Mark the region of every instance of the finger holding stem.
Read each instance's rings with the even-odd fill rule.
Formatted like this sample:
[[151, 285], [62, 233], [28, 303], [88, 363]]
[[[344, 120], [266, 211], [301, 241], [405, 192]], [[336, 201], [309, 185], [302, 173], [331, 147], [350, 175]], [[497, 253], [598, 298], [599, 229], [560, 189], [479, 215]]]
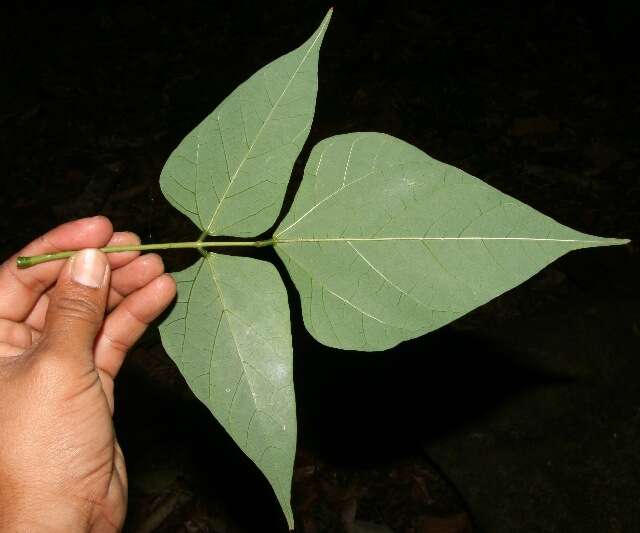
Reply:
[[[163, 250], [168, 249], [199, 249], [217, 247], [264, 247], [273, 245], [274, 240], [264, 240], [262, 241], [204, 241], [161, 243], [129, 245], [111, 246], [107, 246], [99, 249], [105, 253], [113, 253], [133, 251]], [[23, 269], [43, 263], [67, 258], [72, 256], [78, 250], [72, 250], [68, 251], [55, 252], [32, 256], [22, 256], [17, 258], [17, 267]]]

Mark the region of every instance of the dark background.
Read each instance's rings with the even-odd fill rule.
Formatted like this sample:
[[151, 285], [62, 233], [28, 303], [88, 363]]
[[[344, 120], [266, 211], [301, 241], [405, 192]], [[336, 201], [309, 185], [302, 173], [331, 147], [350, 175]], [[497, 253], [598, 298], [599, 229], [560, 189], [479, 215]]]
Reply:
[[[640, 391], [638, 387], [640, 325], [638, 244], [628, 246], [580, 251], [564, 257], [518, 288], [435, 333], [382, 353], [352, 353], [328, 349], [314, 342], [301, 325], [298, 296], [290, 290], [300, 431], [294, 483], [297, 532], [467, 532], [640, 532]], [[293, 194], [310, 147], [328, 135], [361, 130], [378, 130], [407, 140], [439, 159], [464, 169], [575, 229], [604, 236], [639, 238], [640, 97], [636, 50], [640, 8], [617, 0], [592, 9], [576, 2], [396, 2], [338, 2], [321, 52], [317, 111], [310, 138], [294, 170]], [[157, 182], [162, 165], [178, 141], [242, 81], [271, 60], [299, 45], [316, 29], [329, 5], [325, 2], [158, 2], [4, 5], [0, 14], [0, 146], [1, 178], [0, 257], [5, 258], [34, 237], [66, 220], [101, 213], [111, 218], [116, 228], [137, 231], [146, 242], [192, 240], [199, 232], [161, 197]], [[131, 487], [127, 532], [276, 532], [286, 527], [267, 483], [190, 392], [160, 345], [154, 327], [130, 355], [117, 384], [117, 430], [127, 458]], [[195, 259], [192, 252], [164, 254], [168, 270], [183, 268]], [[258, 254], [281, 265], [271, 249]]]

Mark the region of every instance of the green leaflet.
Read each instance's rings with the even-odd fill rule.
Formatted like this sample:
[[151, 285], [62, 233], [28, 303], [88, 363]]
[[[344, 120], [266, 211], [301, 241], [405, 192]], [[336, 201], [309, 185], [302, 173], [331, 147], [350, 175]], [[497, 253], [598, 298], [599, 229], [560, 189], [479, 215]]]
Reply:
[[626, 240], [600, 238], [574, 231], [458, 169], [434, 160], [416, 148], [394, 137], [377, 133], [355, 133], [326, 138], [315, 146], [307, 163], [303, 180], [290, 211], [274, 234], [275, 246], [301, 295], [305, 326], [318, 341], [333, 347], [361, 350], [382, 350], [437, 329], [521, 283], [566, 252], [581, 248], [626, 243]]
[[[274, 234], [273, 243], [301, 295], [304, 323], [313, 336], [324, 344], [346, 349], [381, 350], [441, 327], [521, 283], [566, 252], [574, 249], [624, 243], [629, 241], [596, 237], [572, 230], [460, 170], [436, 161], [408, 143], [380, 133], [355, 133], [328, 138], [315, 146], [306, 165], [304, 178], [290, 210]], [[178, 284], [177, 304], [160, 326], [162, 343], [194, 392], [268, 478], [285, 513], [290, 528], [294, 528], [290, 497], [296, 442], [296, 420], [288, 301], [284, 286], [273, 266], [253, 259], [209, 253], [188, 269], [173, 274]], [[160, 183], [164, 196], [206, 234], [251, 237], [265, 232], [278, 216], [293, 165], [308, 135], [314, 113], [317, 85], [317, 65], [320, 46], [331, 16], [331, 9], [316, 32], [301, 47], [269, 64], [243, 83], [180, 143], [163, 168]], [[246, 246], [267, 245], [270, 241], [236, 243]]]
[[314, 114], [317, 89], [317, 66], [320, 46], [331, 16], [331, 9], [317, 30], [307, 42], [295, 50], [277, 59], [257, 72], [233, 91], [210, 115], [185, 137], [168, 159], [161, 173], [160, 184], [163, 194], [173, 206], [187, 216], [204, 232], [210, 235], [226, 235], [244, 237], [257, 235], [269, 229], [278, 215], [293, 165], [307, 138]]
[[[178, 287], [178, 302], [160, 327], [163, 344], [198, 398], [205, 403], [239, 446], [256, 464], [269, 480], [284, 511], [289, 527], [293, 528], [290, 494], [296, 439], [295, 399], [292, 380], [292, 354], [287, 296], [282, 282], [273, 266], [251, 259], [209, 254], [190, 268], [174, 274]], [[279, 58], [257, 72], [235, 90], [178, 145], [165, 164], [160, 179], [161, 191], [173, 206], [187, 216], [206, 234], [246, 237], [259, 234], [271, 227], [280, 210], [293, 165], [308, 135], [315, 109], [319, 49], [331, 16], [331, 9], [315, 33], [299, 48]]]
[[164, 347], [178, 367], [196, 396], [207, 406], [239, 446], [258, 466], [270, 482], [285, 513], [289, 526], [293, 529], [293, 518], [290, 503], [290, 490], [296, 442], [295, 400], [292, 377], [292, 350], [287, 293], [274, 265], [251, 258], [208, 254], [189, 268], [173, 274], [178, 284], [177, 304], [159, 327]]

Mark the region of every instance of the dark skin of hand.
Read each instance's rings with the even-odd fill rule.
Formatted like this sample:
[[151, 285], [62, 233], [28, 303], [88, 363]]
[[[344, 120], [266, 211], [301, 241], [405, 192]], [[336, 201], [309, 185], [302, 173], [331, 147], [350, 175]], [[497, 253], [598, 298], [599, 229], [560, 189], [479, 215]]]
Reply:
[[0, 266], [0, 531], [31, 533], [73, 531], [115, 532], [123, 527], [127, 504], [127, 479], [124, 458], [115, 434], [112, 418], [114, 410], [114, 380], [128, 351], [154, 319], [169, 305], [175, 295], [175, 282], [165, 271], [160, 257], [155, 254], [140, 255], [136, 251], [105, 255], [95, 250], [84, 250], [68, 260], [46, 263], [24, 270], [16, 269], [16, 257], [70, 249], [93, 249], [109, 245], [138, 244], [140, 239], [131, 232], [114, 232], [109, 219], [94, 217], [64, 224], [43, 235]]

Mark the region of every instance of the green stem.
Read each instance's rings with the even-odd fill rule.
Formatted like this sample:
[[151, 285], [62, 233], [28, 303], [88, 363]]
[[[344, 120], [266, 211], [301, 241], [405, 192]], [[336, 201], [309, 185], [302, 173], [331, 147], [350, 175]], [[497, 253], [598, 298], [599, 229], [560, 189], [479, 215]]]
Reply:
[[[206, 241], [160, 243], [133, 245], [111, 246], [100, 248], [103, 253], [113, 253], [133, 251], [161, 250], [172, 249], [197, 249], [203, 252], [202, 248], [221, 247], [264, 247], [273, 245], [274, 241], [270, 240], [256, 241]], [[73, 255], [77, 250], [72, 250], [32, 256], [23, 256], [17, 258], [17, 264], [18, 268], [27, 268], [45, 262], [68, 258]]]

